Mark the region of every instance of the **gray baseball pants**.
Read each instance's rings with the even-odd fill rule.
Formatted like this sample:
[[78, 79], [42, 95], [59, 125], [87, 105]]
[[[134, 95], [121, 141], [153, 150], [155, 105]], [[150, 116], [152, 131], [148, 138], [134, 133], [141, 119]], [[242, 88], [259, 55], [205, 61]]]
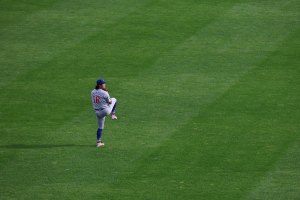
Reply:
[[116, 98], [111, 98], [112, 102], [108, 107], [101, 110], [99, 110], [95, 111], [97, 119], [98, 124], [98, 128], [100, 129], [104, 129], [104, 127], [105, 117], [111, 113], [113, 108], [117, 101]]

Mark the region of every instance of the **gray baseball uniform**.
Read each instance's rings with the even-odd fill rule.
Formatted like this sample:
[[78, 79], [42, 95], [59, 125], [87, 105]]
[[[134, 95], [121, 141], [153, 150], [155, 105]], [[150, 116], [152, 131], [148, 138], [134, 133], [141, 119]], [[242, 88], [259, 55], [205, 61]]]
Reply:
[[[108, 92], [101, 89], [94, 89], [93, 91], [92, 89], [91, 95], [93, 107], [95, 111], [98, 123], [98, 127], [101, 129], [105, 129], [104, 128], [105, 117], [111, 113], [114, 106], [116, 102], [116, 99], [114, 98], [110, 98], [109, 94]], [[110, 100], [112, 102], [109, 104]]]

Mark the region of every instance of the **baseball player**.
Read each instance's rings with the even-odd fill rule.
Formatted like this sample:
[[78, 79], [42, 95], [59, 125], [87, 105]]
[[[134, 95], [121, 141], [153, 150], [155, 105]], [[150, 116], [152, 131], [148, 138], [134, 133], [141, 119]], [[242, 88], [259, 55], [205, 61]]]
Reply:
[[98, 80], [97, 80], [95, 89], [91, 91], [91, 95], [93, 107], [95, 111], [97, 120], [98, 121], [97, 138], [97, 142], [96, 146], [98, 147], [102, 147], [105, 145], [104, 144], [101, 139], [103, 128], [104, 130], [104, 124], [106, 116], [107, 116], [111, 114], [111, 119], [116, 121], [117, 117], [115, 114], [116, 110], [117, 100], [114, 98], [110, 98], [110, 96], [106, 87], [106, 81], [102, 79]]

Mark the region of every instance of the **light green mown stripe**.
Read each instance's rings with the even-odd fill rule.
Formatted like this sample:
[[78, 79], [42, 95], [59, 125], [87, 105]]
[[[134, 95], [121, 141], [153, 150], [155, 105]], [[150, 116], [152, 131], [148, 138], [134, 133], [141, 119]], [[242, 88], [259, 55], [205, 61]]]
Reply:
[[274, 168], [274, 169], [267, 174], [255, 190], [250, 193], [246, 199], [249, 200], [295, 200], [300, 199], [300, 169], [299, 171], [300, 161], [299, 157], [300, 151], [300, 145], [299, 141], [295, 141], [295, 145], [288, 149], [288, 152], [280, 160]]

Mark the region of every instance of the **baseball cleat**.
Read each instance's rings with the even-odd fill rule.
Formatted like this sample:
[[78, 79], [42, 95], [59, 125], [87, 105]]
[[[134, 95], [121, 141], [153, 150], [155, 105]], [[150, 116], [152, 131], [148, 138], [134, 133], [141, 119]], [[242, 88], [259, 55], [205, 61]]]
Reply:
[[112, 120], [116, 120], [117, 118], [117, 117], [114, 113], [111, 117]]
[[101, 142], [97, 142], [97, 148], [99, 148], [104, 146], [104, 143], [100, 141]]

